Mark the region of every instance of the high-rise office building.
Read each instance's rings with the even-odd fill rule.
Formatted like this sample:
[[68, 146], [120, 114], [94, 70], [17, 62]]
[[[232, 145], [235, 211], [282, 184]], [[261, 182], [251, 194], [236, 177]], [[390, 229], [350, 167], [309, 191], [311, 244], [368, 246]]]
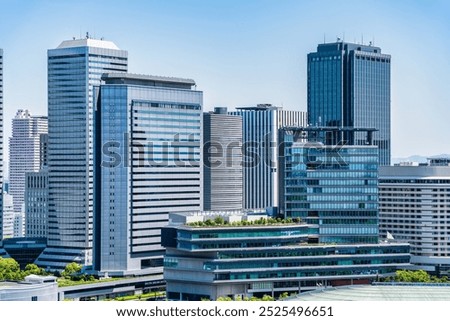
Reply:
[[380, 167], [379, 176], [379, 206], [380, 236], [392, 238], [401, 242], [407, 242], [411, 244], [411, 261], [418, 269], [422, 269], [434, 274], [450, 276], [450, 167], [437, 165], [443, 161], [431, 159], [428, 164], [399, 166], [392, 166]]
[[23, 212], [24, 208], [25, 180], [25, 174], [28, 172], [37, 172], [40, 168], [40, 134], [46, 134], [48, 130], [47, 121], [47, 117], [39, 116], [32, 116], [28, 110], [19, 109], [12, 121], [12, 136], [9, 140], [9, 167], [10, 193], [13, 197], [14, 209], [15, 213], [19, 213]]
[[[330, 126], [364, 128], [374, 128], [378, 130], [374, 135], [374, 143], [380, 148], [380, 165], [390, 165], [391, 152], [390, 107], [390, 71], [391, 55], [381, 54], [381, 48], [370, 45], [362, 45], [338, 41], [334, 43], [319, 44], [316, 52], [308, 54], [308, 123], [312, 126]], [[349, 133], [344, 139], [351, 145], [359, 144], [364, 140], [363, 133]]]
[[93, 219], [94, 205], [93, 200], [94, 170], [93, 149], [94, 133], [93, 118], [94, 86], [100, 85], [102, 74], [106, 72], [127, 72], [127, 51], [121, 50], [111, 41], [92, 39], [87, 35], [86, 39], [64, 41], [55, 49], [48, 50], [48, 152], [49, 186], [48, 247], [36, 262], [41, 266], [56, 269], [63, 269], [66, 264], [74, 261], [86, 265], [92, 265], [93, 227]]
[[215, 107], [214, 112], [204, 113], [203, 119], [204, 161], [204, 188], [203, 192], [204, 204], [204, 210], [235, 210], [242, 209], [243, 205], [243, 182], [242, 159], [242, 117], [235, 115], [228, 115], [226, 107]]
[[[326, 128], [305, 127], [307, 128], [287, 127], [280, 131], [280, 139], [283, 143], [280, 152], [280, 165], [281, 169], [280, 178], [280, 208], [285, 217], [298, 217], [310, 224], [319, 224], [319, 242], [344, 244], [363, 243], [367, 244], [378, 243], [378, 148], [372, 144], [372, 130], [330, 127]], [[346, 131], [365, 133], [367, 139], [360, 145], [348, 145], [338, 146], [334, 145], [335, 136], [346, 135]], [[326, 140], [322, 139], [322, 133], [326, 133]]]
[[306, 112], [281, 110], [283, 108], [273, 106], [269, 104], [259, 104], [255, 107], [240, 107], [234, 112], [230, 112], [231, 115], [239, 115], [242, 117], [243, 147], [243, 174], [244, 208], [249, 209], [278, 207], [278, 129], [287, 126], [306, 126]]
[[169, 212], [201, 210], [203, 206], [202, 194], [203, 190], [202, 181], [203, 170], [202, 159], [202, 110], [203, 92], [191, 89], [196, 85], [193, 80], [187, 79], [115, 73], [103, 75], [104, 84], [100, 86], [95, 115], [95, 231], [94, 264], [95, 270], [113, 275], [162, 274], [164, 248], [161, 245], [161, 228], [167, 224]]
[[[4, 50], [0, 49], [0, 225], [4, 224], [3, 223], [3, 51]], [[0, 227], [0, 241], [3, 237], [2, 233], [3, 229]]]
[[48, 133], [46, 134], [41, 134], [39, 140], [39, 157], [40, 157], [39, 161], [40, 165], [40, 169], [47, 168], [48, 164]]
[[14, 230], [14, 237], [17, 238], [24, 237], [25, 235], [25, 216], [23, 212], [18, 212], [20, 213], [15, 212], [14, 215], [14, 226], [13, 224]]
[[34, 237], [47, 238], [48, 234], [48, 168], [44, 168], [37, 172], [26, 173], [25, 182], [25, 212], [26, 222], [25, 235], [28, 237]]
[[14, 237], [14, 217], [13, 200], [12, 196], [5, 192], [3, 194], [3, 208], [2, 215], [3, 213], [2, 225], [0, 229], [2, 234], [2, 239], [10, 238]]

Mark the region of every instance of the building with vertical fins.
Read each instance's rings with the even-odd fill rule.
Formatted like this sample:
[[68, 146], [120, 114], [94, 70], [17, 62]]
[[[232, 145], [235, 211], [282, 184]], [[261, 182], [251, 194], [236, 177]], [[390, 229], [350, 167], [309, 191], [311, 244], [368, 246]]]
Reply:
[[2, 227], [3, 225], [3, 51], [4, 50], [0, 49], [0, 138], [0, 194], [0, 240], [3, 239]]
[[36, 172], [41, 168], [40, 163], [41, 159], [40, 152], [40, 134], [46, 134], [48, 130], [47, 117], [41, 116], [32, 116], [28, 110], [19, 109], [12, 121], [12, 136], [9, 140], [9, 164], [10, 192], [13, 198], [14, 208], [14, 213], [19, 213], [23, 212], [24, 206], [25, 182], [25, 174], [28, 172]]
[[25, 180], [25, 214], [26, 220], [25, 237], [31, 237], [48, 238], [48, 169], [44, 168], [39, 171], [26, 173]]
[[41, 266], [52, 269], [63, 269], [69, 262], [78, 262], [85, 266], [92, 266], [94, 194], [94, 153], [93, 149], [94, 133], [94, 86], [100, 85], [102, 74], [106, 72], [126, 72], [128, 67], [127, 51], [121, 50], [111, 41], [92, 39], [87, 35], [85, 39], [64, 40], [57, 48], [48, 50], [48, 191], [48, 247], [36, 262]]
[[[391, 153], [390, 76], [391, 55], [381, 53], [381, 48], [371, 45], [362, 45], [338, 41], [334, 43], [319, 44], [316, 52], [308, 54], [308, 123], [312, 126], [328, 126], [366, 128], [374, 128], [378, 130], [374, 135], [374, 143], [380, 148], [380, 165], [390, 165]], [[359, 144], [365, 139], [362, 133], [348, 132], [344, 139], [351, 145]]]
[[306, 126], [306, 113], [299, 111], [288, 111], [270, 104], [259, 104], [254, 107], [239, 107], [235, 112], [230, 112], [231, 115], [238, 115], [242, 117], [243, 149], [243, 172], [244, 208], [248, 209], [263, 208], [273, 208], [278, 206], [278, 129], [287, 126]]
[[203, 208], [202, 120], [203, 116], [202, 109], [203, 93], [194, 89], [195, 81], [187, 79], [118, 73], [109, 73], [102, 76], [104, 83], [98, 89], [95, 117], [95, 207], [94, 226], [95, 231], [94, 264], [95, 270], [105, 274], [121, 276], [127, 275], [162, 274], [164, 249], [161, 244], [161, 228], [167, 224], [169, 213], [176, 211], [197, 211]]
[[226, 107], [216, 107], [213, 112], [204, 113], [203, 118], [203, 136], [205, 149], [203, 154], [204, 174], [204, 188], [203, 192], [204, 204], [204, 210], [235, 210], [242, 209], [243, 205], [243, 187], [242, 154], [242, 120], [241, 116], [235, 115], [228, 115]]

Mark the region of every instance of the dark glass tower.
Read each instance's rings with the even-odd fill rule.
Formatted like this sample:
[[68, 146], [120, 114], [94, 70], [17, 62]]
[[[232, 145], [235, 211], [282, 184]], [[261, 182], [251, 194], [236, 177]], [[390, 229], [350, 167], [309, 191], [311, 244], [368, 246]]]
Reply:
[[[374, 135], [374, 144], [380, 148], [380, 165], [390, 165], [391, 152], [390, 115], [390, 55], [382, 54], [380, 48], [370, 45], [362, 45], [342, 42], [319, 44], [316, 52], [308, 54], [308, 123], [313, 126], [329, 126], [367, 128], [374, 128], [378, 130]], [[365, 138], [359, 133], [350, 133], [345, 138], [350, 145], [361, 144]]]

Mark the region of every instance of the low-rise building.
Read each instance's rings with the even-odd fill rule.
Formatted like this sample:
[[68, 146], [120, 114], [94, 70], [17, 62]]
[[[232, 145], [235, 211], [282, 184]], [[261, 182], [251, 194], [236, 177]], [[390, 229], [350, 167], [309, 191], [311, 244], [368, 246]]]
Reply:
[[450, 160], [440, 159], [429, 159], [429, 163], [418, 166], [386, 166], [380, 167], [379, 176], [379, 210], [380, 236], [393, 238], [401, 242], [407, 242], [411, 244], [411, 263], [418, 269], [423, 269], [430, 273], [440, 275], [450, 275], [450, 168], [448, 164]]
[[58, 301], [58, 289], [57, 278], [52, 276], [42, 276], [30, 275], [25, 277], [25, 281], [19, 282], [0, 282], [0, 301]]
[[334, 286], [367, 283], [380, 278], [393, 275], [397, 269], [410, 268], [409, 244], [317, 244], [319, 226], [289, 219], [277, 221], [260, 212], [247, 211], [211, 212], [177, 213], [170, 216], [170, 225], [162, 229], [162, 245], [166, 247], [166, 253], [164, 261], [164, 277], [167, 284], [167, 298], [173, 300], [198, 300], [205, 298], [214, 300], [222, 296], [261, 296], [265, 294], [276, 296], [284, 292], [302, 292], [322, 286]]

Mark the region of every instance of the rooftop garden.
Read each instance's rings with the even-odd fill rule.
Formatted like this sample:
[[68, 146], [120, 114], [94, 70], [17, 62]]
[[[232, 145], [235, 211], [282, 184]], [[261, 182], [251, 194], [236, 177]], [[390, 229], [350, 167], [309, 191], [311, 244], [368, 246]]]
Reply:
[[251, 226], [260, 226], [283, 225], [299, 224], [303, 221], [299, 218], [288, 218], [284, 219], [280, 218], [261, 218], [256, 220], [248, 221], [249, 220], [229, 222], [225, 220], [222, 216], [218, 216], [213, 219], [208, 219], [204, 221], [198, 221], [185, 224], [191, 227], [228, 227]]

